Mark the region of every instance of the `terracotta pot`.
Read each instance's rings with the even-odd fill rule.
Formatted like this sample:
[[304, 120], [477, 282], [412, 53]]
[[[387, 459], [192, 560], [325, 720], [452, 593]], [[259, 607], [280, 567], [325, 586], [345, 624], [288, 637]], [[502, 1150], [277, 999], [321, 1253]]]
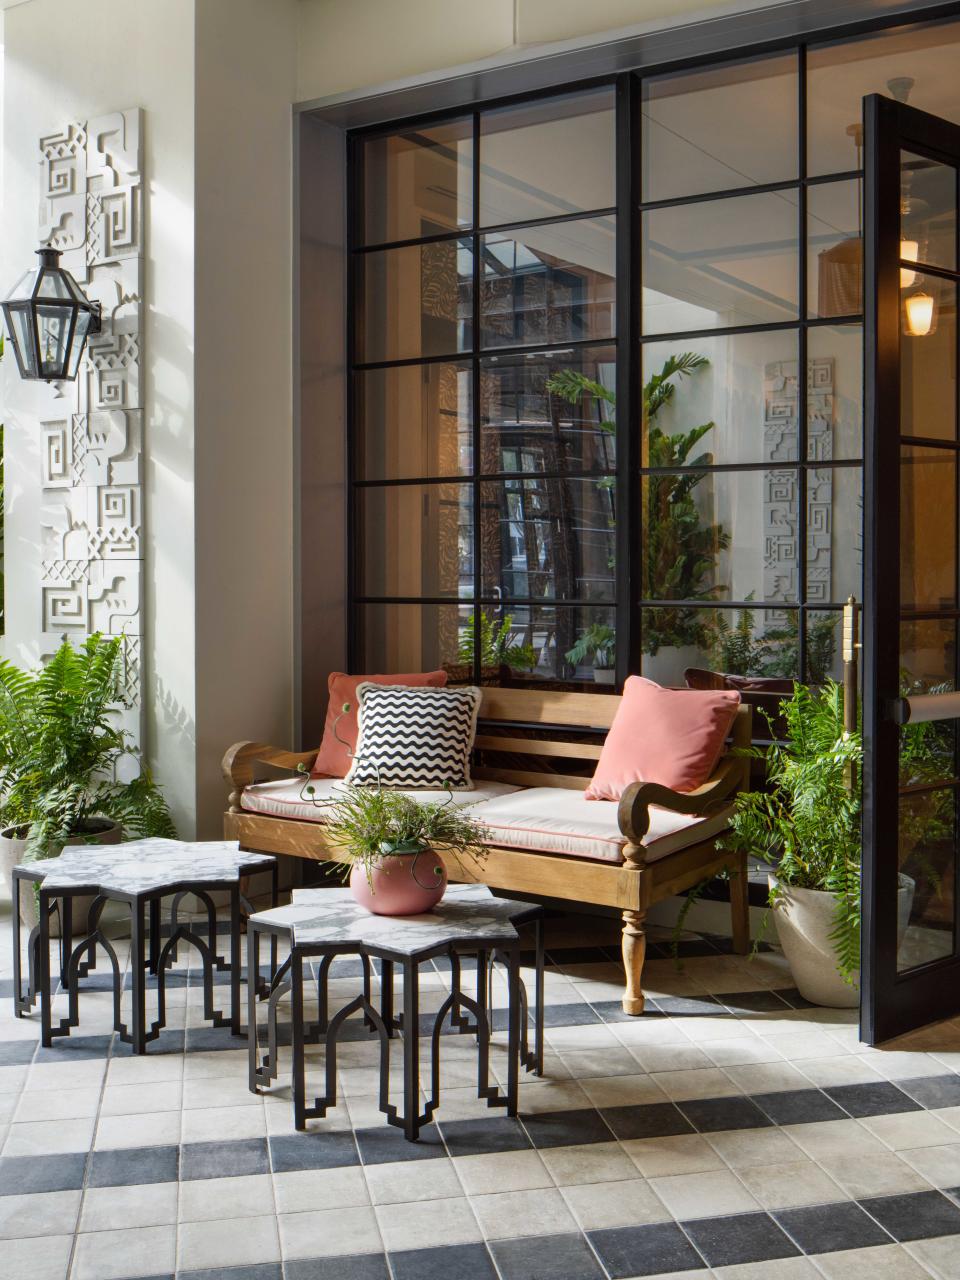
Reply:
[[[51, 856], [58, 856], [67, 845], [96, 844], [119, 844], [123, 837], [122, 827], [108, 818], [94, 818], [88, 820], [58, 848], [52, 851]], [[26, 846], [26, 829], [21, 827], [4, 829], [0, 834], [0, 855], [8, 891], [12, 892], [12, 867], [22, 861]], [[27, 884], [21, 884], [20, 911], [22, 924], [31, 929], [38, 923], [36, 897]], [[92, 894], [73, 897], [73, 932], [75, 936], [86, 932], [89, 910], [93, 900]], [[60, 932], [59, 915], [53, 915], [50, 924], [50, 936], [57, 937]], [[16, 846], [16, 856], [12, 856], [13, 846]]]
[[366, 868], [358, 863], [353, 867], [350, 878], [350, 887], [356, 902], [374, 914], [392, 916], [418, 915], [428, 912], [442, 899], [447, 885], [447, 872], [442, 860], [435, 852], [421, 845], [383, 845], [383, 855], [377, 866]]

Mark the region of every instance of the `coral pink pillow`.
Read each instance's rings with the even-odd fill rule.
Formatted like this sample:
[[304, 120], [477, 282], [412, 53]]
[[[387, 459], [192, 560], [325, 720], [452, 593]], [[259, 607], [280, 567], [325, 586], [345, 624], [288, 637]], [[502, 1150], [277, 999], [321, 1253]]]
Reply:
[[[344, 743], [348, 744], [350, 753], [356, 749], [358, 726], [357, 686], [365, 682], [386, 685], [401, 685], [411, 687], [444, 687], [447, 681], [447, 673], [442, 670], [418, 674], [369, 675], [349, 675], [339, 672], [330, 673], [328, 680], [329, 697], [322, 742], [310, 776], [345, 777], [351, 766], [352, 759]], [[341, 714], [345, 703], [349, 704], [349, 712]]]
[[619, 800], [625, 788], [635, 781], [655, 782], [680, 792], [693, 791], [710, 777], [716, 765], [740, 703], [739, 691], [668, 690], [643, 677], [629, 676], [625, 683], [622, 700], [607, 736], [593, 778], [584, 795], [588, 799]]

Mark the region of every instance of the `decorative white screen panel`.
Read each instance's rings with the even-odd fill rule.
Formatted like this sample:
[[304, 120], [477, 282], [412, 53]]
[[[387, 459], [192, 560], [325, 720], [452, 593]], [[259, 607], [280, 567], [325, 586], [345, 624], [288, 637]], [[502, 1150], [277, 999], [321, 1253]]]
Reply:
[[102, 309], [102, 333], [89, 339], [77, 381], [51, 385], [50, 411], [41, 423], [41, 651], [44, 658], [54, 652], [65, 635], [75, 642], [94, 632], [127, 636], [121, 719], [138, 746], [141, 741], [141, 672], [143, 525], [142, 457], [143, 439], [142, 347], [144, 190], [142, 179], [142, 112], [132, 109], [73, 123], [40, 139], [40, 242], [62, 250], [62, 264]]

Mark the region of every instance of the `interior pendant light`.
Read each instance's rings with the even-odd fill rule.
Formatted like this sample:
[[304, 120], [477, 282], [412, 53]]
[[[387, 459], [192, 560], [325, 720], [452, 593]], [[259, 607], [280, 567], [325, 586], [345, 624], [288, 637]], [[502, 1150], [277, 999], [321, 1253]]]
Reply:
[[[857, 232], [853, 235], [845, 237], [818, 254], [818, 287], [817, 314], [821, 317], [856, 315], [863, 310], [863, 245], [860, 229], [862, 224], [861, 183], [857, 181]], [[858, 122], [848, 126], [846, 133], [853, 141], [856, 151], [856, 170], [861, 169], [862, 127]]]
[[928, 335], [936, 331], [936, 306], [934, 297], [921, 289], [916, 292], [906, 296], [905, 303], [905, 330], [908, 335], [918, 337]]
[[87, 336], [101, 331], [101, 304], [88, 300], [69, 272], [59, 266], [61, 251], [43, 246], [37, 252], [41, 263], [25, 273], [2, 304], [7, 328], [21, 377], [25, 379], [52, 382], [76, 379]]
[[[915, 240], [901, 239], [900, 244], [900, 261], [919, 262], [919, 242]], [[901, 266], [900, 273], [900, 282], [901, 288], [907, 288], [913, 285], [916, 280], [917, 272]]]

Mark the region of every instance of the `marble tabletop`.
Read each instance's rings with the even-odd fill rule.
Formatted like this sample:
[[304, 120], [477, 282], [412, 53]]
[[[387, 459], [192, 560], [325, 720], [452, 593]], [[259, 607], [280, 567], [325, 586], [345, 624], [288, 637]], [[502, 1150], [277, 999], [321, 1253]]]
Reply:
[[294, 891], [291, 905], [263, 911], [250, 917], [250, 922], [259, 927], [276, 929], [289, 933], [294, 945], [368, 945], [403, 956], [411, 956], [447, 943], [481, 938], [493, 944], [516, 942], [518, 935], [513, 922], [534, 914], [539, 909], [532, 904], [495, 897], [486, 885], [449, 885], [443, 899], [432, 911], [419, 915], [398, 917], [374, 915], [358, 904], [348, 889], [299, 889]]
[[56, 892], [87, 889], [133, 895], [156, 891], [182, 884], [237, 881], [241, 875], [270, 868], [277, 860], [272, 855], [241, 851], [237, 841], [212, 841], [194, 842], [157, 838], [149, 838], [112, 845], [89, 844], [66, 847], [58, 858], [22, 863], [15, 869], [33, 879], [41, 881], [45, 890]]

